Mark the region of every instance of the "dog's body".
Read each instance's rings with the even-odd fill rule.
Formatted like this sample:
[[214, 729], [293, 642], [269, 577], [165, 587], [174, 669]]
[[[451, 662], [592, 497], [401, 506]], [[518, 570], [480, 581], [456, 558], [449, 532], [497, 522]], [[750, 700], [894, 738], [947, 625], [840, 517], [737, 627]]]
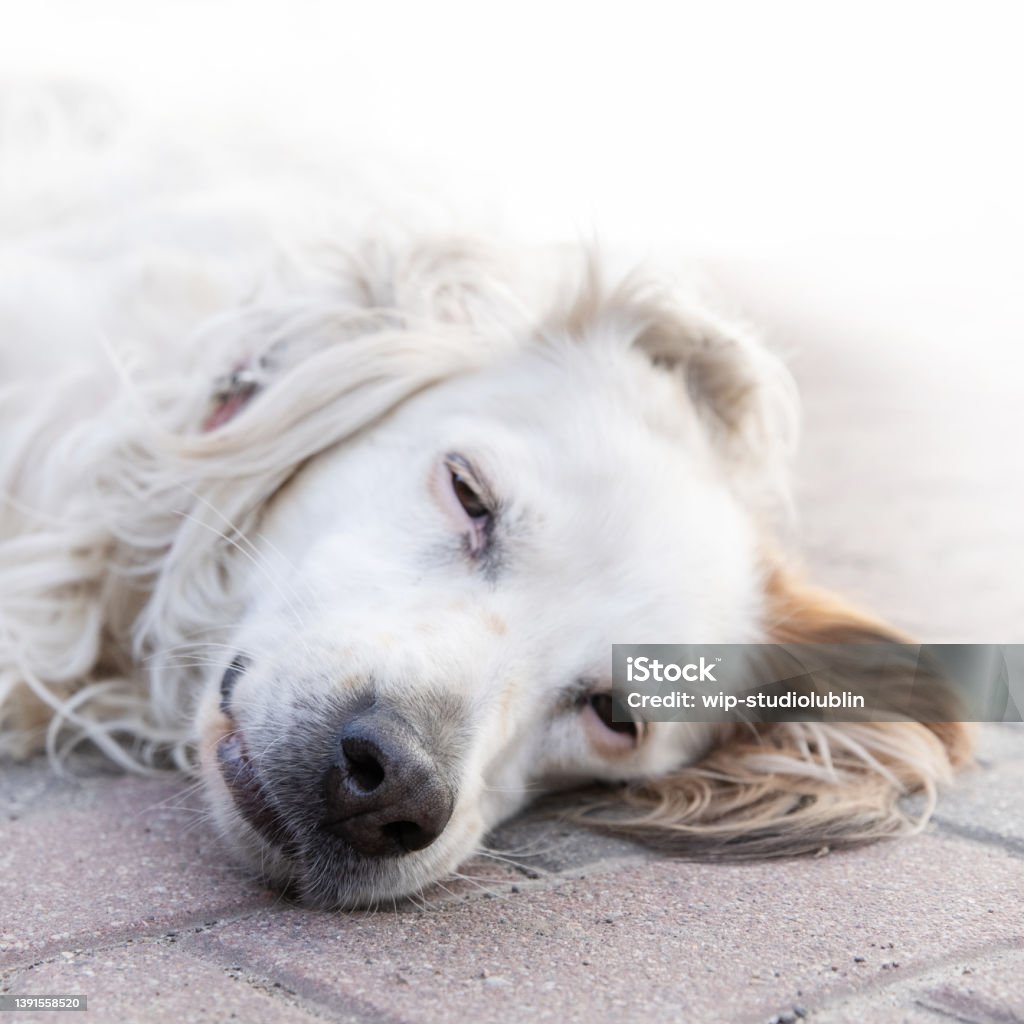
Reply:
[[746, 733], [704, 724], [619, 725], [606, 713], [611, 642], [845, 640], [888, 635], [882, 626], [795, 582], [775, 541], [795, 405], [786, 371], [747, 333], [641, 279], [606, 285], [593, 265], [572, 288], [465, 241], [347, 240], [331, 229], [332, 247], [309, 247], [290, 214], [268, 216], [266, 194], [169, 190], [162, 197], [96, 201], [52, 225], [15, 225], [0, 257], [0, 494], [0, 752], [13, 757], [89, 739], [126, 766], [171, 752], [187, 767], [194, 751], [221, 830], [243, 860], [316, 903], [349, 905], [412, 892], [458, 866], [490, 829], [538, 792], [594, 780], [634, 783], [620, 792], [636, 812], [612, 822], [641, 836], [770, 854], [895, 833], [907, 826], [895, 802], [906, 788], [932, 788], [967, 751], [964, 730], [952, 724], [781, 725]]

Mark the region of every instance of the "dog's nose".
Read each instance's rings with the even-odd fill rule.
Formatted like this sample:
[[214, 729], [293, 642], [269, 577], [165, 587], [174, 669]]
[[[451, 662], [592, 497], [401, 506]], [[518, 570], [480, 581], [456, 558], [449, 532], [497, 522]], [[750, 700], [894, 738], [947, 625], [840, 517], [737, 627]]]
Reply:
[[338, 736], [337, 758], [324, 777], [325, 814], [323, 829], [344, 839], [356, 852], [371, 857], [399, 855], [425, 848], [437, 839], [451, 818], [454, 802], [452, 789], [414, 731], [402, 720], [387, 714], [367, 714], [349, 721]]

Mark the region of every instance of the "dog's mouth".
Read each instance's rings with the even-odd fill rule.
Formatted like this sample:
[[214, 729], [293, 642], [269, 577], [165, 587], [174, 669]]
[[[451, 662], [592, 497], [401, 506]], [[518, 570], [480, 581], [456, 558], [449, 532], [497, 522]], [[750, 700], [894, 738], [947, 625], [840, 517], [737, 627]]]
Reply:
[[220, 711], [229, 724], [229, 729], [216, 745], [216, 758], [221, 776], [238, 810], [249, 824], [266, 840], [275, 844], [287, 835], [285, 826], [254, 766], [252, 757], [232, 712], [230, 702], [235, 686], [248, 667], [248, 660], [239, 655], [233, 661], [222, 677], [220, 685]]
[[275, 807], [254, 766], [252, 758], [242, 735], [228, 714], [233, 729], [218, 742], [216, 750], [217, 761], [222, 778], [237, 808], [247, 822], [266, 840], [276, 846], [287, 845], [289, 833], [283, 819]]

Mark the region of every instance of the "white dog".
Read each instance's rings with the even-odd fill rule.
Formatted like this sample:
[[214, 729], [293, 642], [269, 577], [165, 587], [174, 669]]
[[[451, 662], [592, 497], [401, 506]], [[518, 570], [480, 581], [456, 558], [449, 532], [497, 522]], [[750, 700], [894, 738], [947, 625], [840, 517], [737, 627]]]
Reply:
[[[842, 640], [888, 635], [882, 626], [799, 582], [776, 541], [796, 405], [786, 370], [750, 335], [637, 275], [607, 284], [593, 262], [573, 287], [555, 287], [548, 256], [499, 259], [479, 243], [403, 238], [362, 242], [322, 226], [332, 246], [307, 246], [309, 222], [262, 190], [141, 173], [110, 134], [58, 96], [53, 108], [7, 115], [0, 293], [0, 749], [9, 758], [46, 748], [55, 759], [85, 739], [127, 768], [168, 758], [200, 773], [220, 829], [241, 860], [320, 905], [356, 905], [413, 892], [455, 868], [493, 827], [541, 791], [604, 780], [620, 812], [591, 811], [608, 826], [676, 847], [755, 855], [796, 852], [906, 831], [898, 795], [940, 781], [967, 753], [966, 731], [958, 724], [789, 724], [742, 730], [717, 725], [613, 722], [609, 695], [612, 642]], [[320, 189], [304, 208], [327, 209]], [[66, 165], [53, 174], [56, 144]]]

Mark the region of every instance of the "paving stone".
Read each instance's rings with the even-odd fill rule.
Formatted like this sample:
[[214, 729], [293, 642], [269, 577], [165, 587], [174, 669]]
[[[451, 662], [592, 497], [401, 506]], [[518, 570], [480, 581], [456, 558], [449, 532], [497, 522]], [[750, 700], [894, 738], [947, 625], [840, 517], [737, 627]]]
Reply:
[[[978, 763], [960, 774], [955, 783], [941, 792], [933, 820], [940, 828], [983, 841], [997, 842], [1024, 856], [1024, 731], [1017, 727], [988, 725], [981, 731], [978, 750]], [[908, 802], [908, 808], [916, 813], [924, 805], [918, 797]]]
[[1006, 760], [1024, 760], [1024, 723], [1001, 723], [999, 724], [986, 724], [979, 727], [977, 750], [978, 761], [985, 766], [990, 766]]
[[84, 792], [103, 786], [104, 782], [120, 777], [122, 773], [109, 763], [92, 758], [79, 758], [68, 764], [63, 776], [52, 770], [48, 762], [41, 758], [26, 762], [0, 761], [0, 822], [17, 819], [36, 810], [66, 806], [81, 798]]
[[462, 864], [454, 874], [429, 887], [421, 893], [399, 904], [398, 909], [405, 911], [414, 911], [450, 900], [465, 900], [498, 897], [515, 885], [522, 885], [529, 876], [515, 866], [479, 855]]
[[199, 918], [213, 920], [244, 908], [263, 906], [274, 898], [260, 886], [245, 879], [227, 858], [202, 816], [201, 805], [189, 798], [181, 781], [130, 777], [55, 780], [43, 765], [8, 782], [4, 817], [0, 821], [0, 966], [42, 958], [48, 951], [81, 947], [134, 931], [153, 932], [170, 925]]
[[913, 972], [961, 950], [964, 957], [994, 946], [1012, 947], [1024, 941], [1024, 862], [1004, 852], [951, 837], [927, 836], [819, 858], [770, 863], [715, 865], [660, 861], [626, 866], [620, 870], [473, 903], [449, 903], [420, 914], [314, 914], [290, 907], [268, 910], [200, 932], [187, 942], [212, 960], [278, 979], [314, 1004], [343, 1010], [354, 999], [411, 1021], [595, 1020], [643, 1021], [675, 1019], [755, 1022], [798, 1005], [839, 997], [888, 979], [894, 971]]
[[814, 1024], [862, 1024], [865, 1020], [919, 1021], [953, 1020], [975, 1024], [1024, 1024], [1024, 950], [1002, 951], [973, 960], [957, 960], [938, 969], [882, 989], [868, 992], [809, 1015]]
[[84, 1014], [37, 1013], [20, 1012], [14, 1015], [19, 1024], [35, 1019], [53, 1024], [58, 1018], [94, 1022], [135, 1021], [158, 1021], [221, 1022], [233, 1018], [243, 1021], [273, 1021], [277, 1024], [304, 1024], [321, 1019], [301, 1009], [291, 994], [261, 979], [253, 979], [240, 970], [207, 964], [179, 952], [174, 944], [148, 942], [126, 945], [120, 948], [77, 954], [69, 951], [53, 960], [6, 973], [1, 986], [3, 991], [21, 995], [77, 994], [87, 996], [87, 1010]]
[[[849, 1010], [818, 1012], [809, 1013], [806, 1019], [807, 1024], [892, 1024], [951, 1024], [950, 1017], [945, 1013], [918, 1005], [905, 1006], [901, 1002], [883, 998], [871, 1003], [852, 1006]], [[959, 1024], [977, 1024], [977, 1022], [965, 1022], [961, 1019]]]
[[546, 800], [537, 808], [529, 811], [504, 824], [487, 838], [487, 848], [519, 865], [526, 873], [541, 876], [550, 873], [582, 870], [592, 865], [624, 860], [642, 861], [655, 859], [658, 855], [644, 845], [621, 838], [603, 834], [597, 830], [577, 825], [567, 820], [567, 814], [579, 807], [579, 798], [566, 795]]
[[938, 824], [964, 835], [980, 839], [1000, 838], [1007, 846], [1024, 854], [1024, 757], [1015, 762], [1007, 762], [987, 770], [982, 769], [965, 778], [955, 790], [945, 795], [937, 809], [935, 819]]
[[954, 1017], [975, 1021], [979, 1024], [1024, 1024], [1024, 950], [999, 954], [977, 963], [930, 978], [927, 985], [921, 984], [917, 1000], [920, 1004]]

